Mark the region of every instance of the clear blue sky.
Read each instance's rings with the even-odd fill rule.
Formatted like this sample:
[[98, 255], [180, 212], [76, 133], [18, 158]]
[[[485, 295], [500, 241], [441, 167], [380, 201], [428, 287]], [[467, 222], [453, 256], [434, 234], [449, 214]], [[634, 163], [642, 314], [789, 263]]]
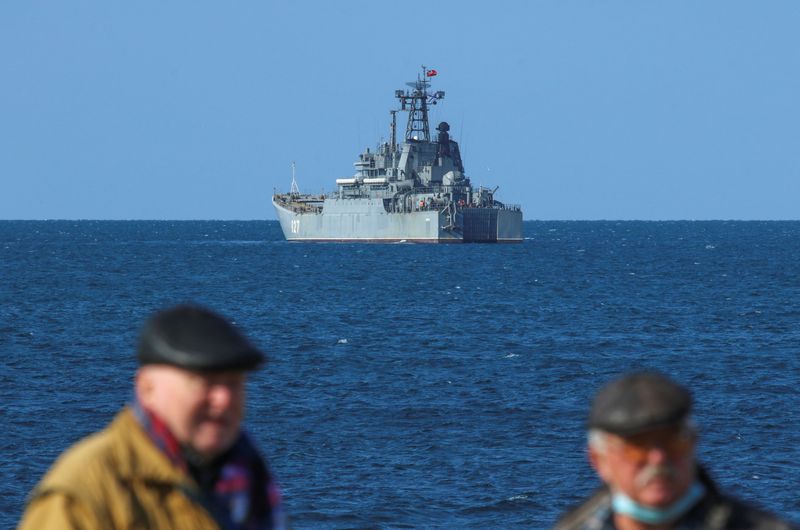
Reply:
[[517, 1], [469, 2], [452, 0], [406, 3], [399, 1], [84, 1], [56, 2], [6, 0], [0, 8], [0, 219], [275, 219], [269, 198], [274, 187], [288, 190], [293, 160], [302, 192], [333, 189], [335, 178], [351, 175], [356, 154], [386, 138], [394, 91], [415, 78], [422, 63], [439, 71], [432, 88], [446, 91], [445, 101], [433, 109], [432, 122], [448, 121], [461, 146], [467, 173], [475, 183], [500, 186], [499, 199], [523, 205], [524, 219], [800, 219], [800, 1]]

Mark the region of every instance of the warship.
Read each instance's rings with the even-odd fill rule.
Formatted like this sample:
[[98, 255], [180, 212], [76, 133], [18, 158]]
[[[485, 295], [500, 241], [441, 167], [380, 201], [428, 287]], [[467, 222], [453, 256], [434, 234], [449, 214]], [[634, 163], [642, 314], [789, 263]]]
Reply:
[[[337, 179], [335, 191], [316, 195], [300, 193], [293, 171], [291, 188], [288, 193], [273, 193], [272, 201], [285, 238], [289, 241], [322, 242], [378, 242], [443, 243], [480, 242], [514, 243], [522, 241], [522, 212], [518, 205], [505, 204], [494, 197], [498, 188], [474, 187], [465, 172], [458, 143], [451, 138], [447, 121], [439, 123], [435, 142], [430, 137], [428, 108], [444, 99], [445, 92], [428, 90], [437, 71], [423, 67], [416, 80], [407, 84], [410, 89], [394, 91], [401, 108], [390, 112], [390, 141], [379, 143], [373, 151], [367, 147], [354, 164], [356, 173], [351, 177]], [[397, 141], [397, 112], [408, 112], [404, 141]]]

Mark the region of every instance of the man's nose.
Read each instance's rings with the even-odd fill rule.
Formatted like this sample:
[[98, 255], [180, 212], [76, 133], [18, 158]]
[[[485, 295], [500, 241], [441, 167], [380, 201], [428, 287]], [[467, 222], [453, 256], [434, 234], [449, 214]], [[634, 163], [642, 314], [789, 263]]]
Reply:
[[216, 409], [223, 409], [228, 407], [233, 400], [234, 391], [229, 385], [221, 384], [214, 384], [209, 391], [209, 401], [212, 407]]
[[647, 453], [647, 461], [652, 464], [661, 464], [666, 462], [670, 458], [665, 448], [658, 445], [654, 445], [649, 447]]

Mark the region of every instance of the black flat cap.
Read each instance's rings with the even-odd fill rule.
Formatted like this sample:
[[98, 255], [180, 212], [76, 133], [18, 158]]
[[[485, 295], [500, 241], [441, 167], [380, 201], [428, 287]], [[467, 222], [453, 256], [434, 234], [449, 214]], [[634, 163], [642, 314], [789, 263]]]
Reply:
[[180, 305], [159, 312], [152, 316], [144, 326], [140, 336], [137, 355], [140, 364], [167, 364], [190, 370], [200, 371], [253, 370], [266, 360], [264, 354], [252, 345], [241, 332], [223, 317], [203, 307], [192, 305]]
[[677, 424], [686, 419], [691, 409], [691, 397], [689, 391], [663, 375], [653, 372], [631, 373], [608, 384], [600, 390], [593, 403], [587, 424], [590, 429], [598, 429], [615, 434], [626, 436], [656, 428]]

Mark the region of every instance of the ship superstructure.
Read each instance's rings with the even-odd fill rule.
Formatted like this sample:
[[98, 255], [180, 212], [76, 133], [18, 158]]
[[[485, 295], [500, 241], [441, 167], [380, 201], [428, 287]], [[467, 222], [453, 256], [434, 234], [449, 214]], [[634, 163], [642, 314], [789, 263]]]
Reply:
[[[336, 179], [336, 191], [318, 195], [300, 193], [294, 182], [290, 193], [274, 193], [272, 201], [286, 239], [292, 241], [401, 242], [440, 243], [455, 242], [522, 242], [522, 213], [518, 205], [507, 205], [495, 199], [495, 189], [474, 186], [465, 174], [458, 143], [450, 137], [448, 122], [440, 122], [436, 128], [436, 139], [431, 139], [428, 114], [429, 107], [444, 99], [444, 91], [430, 92], [431, 79], [437, 71], [424, 68], [416, 81], [406, 84], [411, 88], [394, 92], [401, 109], [391, 110], [390, 141], [379, 144], [375, 150], [366, 149], [354, 164], [356, 173], [351, 177]], [[408, 113], [404, 141], [397, 142], [397, 112]]]

